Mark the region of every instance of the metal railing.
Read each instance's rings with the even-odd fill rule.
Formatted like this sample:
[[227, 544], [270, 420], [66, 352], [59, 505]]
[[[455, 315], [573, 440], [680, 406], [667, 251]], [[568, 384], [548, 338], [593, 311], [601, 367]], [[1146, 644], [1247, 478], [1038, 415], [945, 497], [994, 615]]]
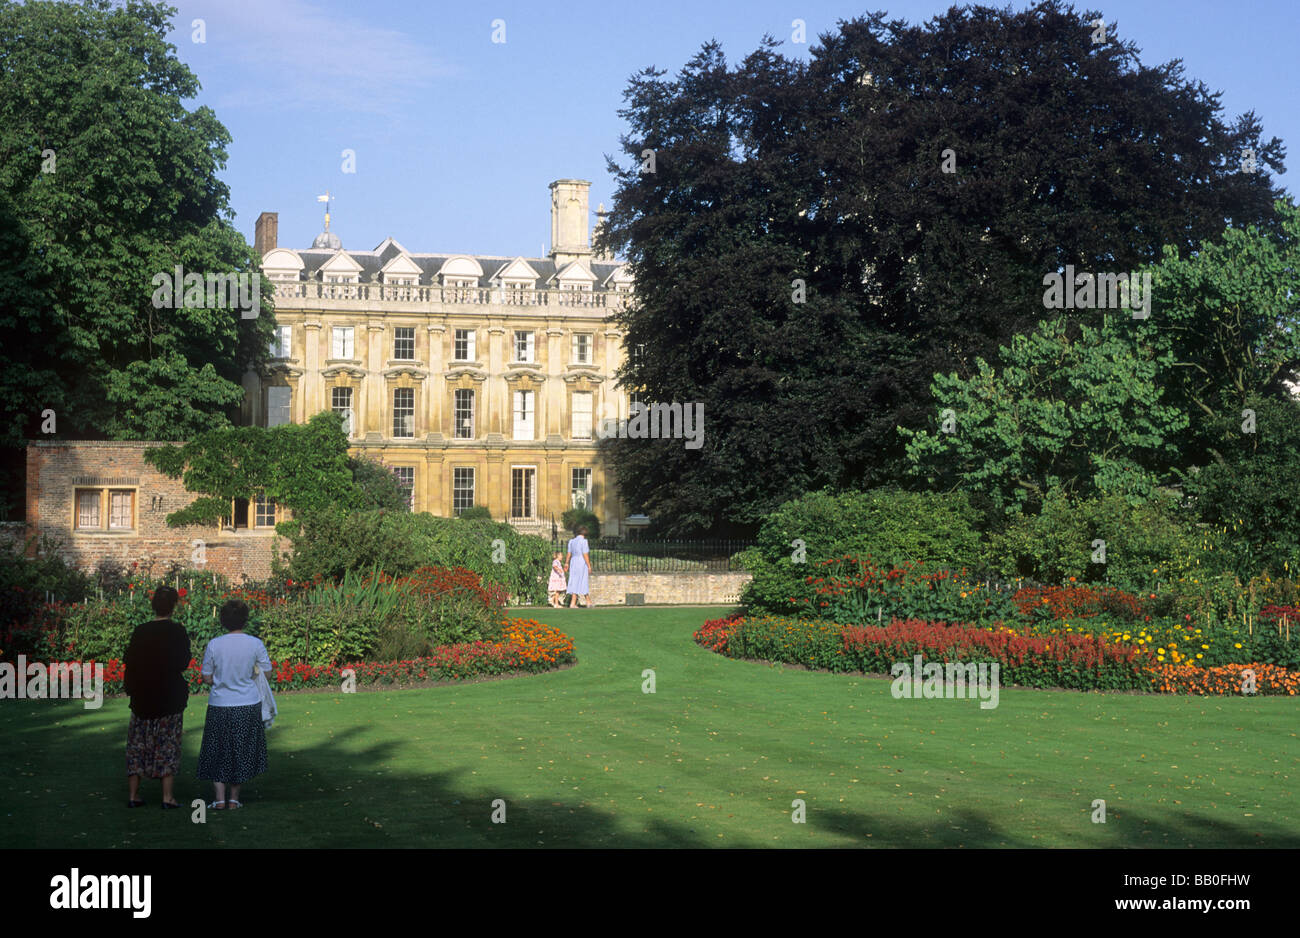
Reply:
[[604, 573], [663, 572], [728, 572], [742, 570], [735, 558], [738, 553], [752, 546], [754, 542], [735, 540], [652, 540], [602, 539], [591, 544], [592, 571], [597, 575]]

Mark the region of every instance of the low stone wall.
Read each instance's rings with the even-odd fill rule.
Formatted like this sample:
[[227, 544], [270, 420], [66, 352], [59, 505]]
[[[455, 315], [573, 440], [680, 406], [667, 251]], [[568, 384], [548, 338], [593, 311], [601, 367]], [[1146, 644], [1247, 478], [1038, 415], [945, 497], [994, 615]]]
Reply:
[[709, 604], [738, 602], [741, 591], [752, 577], [749, 573], [739, 572], [629, 573], [596, 573], [592, 577], [592, 602], [596, 605], [626, 605], [627, 594], [642, 594], [646, 604]]

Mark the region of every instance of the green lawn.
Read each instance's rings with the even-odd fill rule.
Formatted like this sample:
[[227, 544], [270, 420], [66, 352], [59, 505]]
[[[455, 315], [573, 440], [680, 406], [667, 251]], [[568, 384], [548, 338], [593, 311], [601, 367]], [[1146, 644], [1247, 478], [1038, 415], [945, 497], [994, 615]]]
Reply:
[[[1003, 690], [997, 710], [981, 710], [974, 700], [894, 700], [885, 679], [820, 674], [729, 660], [696, 647], [690, 633], [720, 609], [641, 607], [531, 613], [576, 637], [579, 664], [559, 673], [466, 685], [354, 694], [282, 694], [278, 724], [269, 733], [271, 771], [246, 786], [242, 813], [209, 812], [207, 825], [191, 824], [188, 811], [159, 811], [157, 782], [145, 782], [146, 809], [126, 810], [123, 765], [127, 706], [118, 698], [96, 712], [65, 702], [0, 701], [0, 808], [6, 847], [148, 847], [503, 846], [522, 847], [989, 846], [1300, 847], [1297, 788], [1297, 701], [1289, 698], [1214, 699]], [[206, 701], [194, 697], [188, 712], [179, 799], [211, 798], [210, 787], [193, 779]], [[1106, 799], [1108, 823], [1091, 823], [1091, 802]], [[641, 693], [644, 668], [656, 669], [657, 694]], [[791, 823], [791, 801], [806, 801], [807, 824]], [[507, 824], [491, 824], [492, 802], [507, 802]]]

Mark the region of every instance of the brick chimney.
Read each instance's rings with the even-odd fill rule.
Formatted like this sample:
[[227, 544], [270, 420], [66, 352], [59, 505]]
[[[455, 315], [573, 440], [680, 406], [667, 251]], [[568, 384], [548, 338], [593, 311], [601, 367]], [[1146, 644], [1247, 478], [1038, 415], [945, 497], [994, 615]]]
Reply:
[[277, 247], [278, 231], [278, 212], [262, 212], [256, 220], [254, 247], [259, 261], [270, 251]]

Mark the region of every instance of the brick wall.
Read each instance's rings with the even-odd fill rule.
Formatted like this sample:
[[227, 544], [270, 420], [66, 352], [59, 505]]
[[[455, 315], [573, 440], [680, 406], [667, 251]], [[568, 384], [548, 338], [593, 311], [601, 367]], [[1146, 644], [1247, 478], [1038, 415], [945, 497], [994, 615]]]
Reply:
[[[63, 441], [38, 441], [27, 446], [27, 534], [38, 537], [27, 549], [34, 552], [45, 534], [57, 539], [59, 552], [79, 568], [92, 569], [105, 558], [161, 573], [174, 561], [193, 569], [208, 569], [238, 580], [245, 576], [260, 580], [269, 576], [273, 550], [285, 550], [289, 545], [269, 530], [219, 532], [216, 527], [168, 528], [165, 516], [192, 502], [195, 496], [185, 490], [181, 481], [168, 478], [143, 460], [144, 450], [160, 444], [149, 442]], [[75, 529], [74, 491], [78, 488], [134, 491], [133, 528], [122, 531], [85, 532]], [[206, 563], [202, 567], [194, 561], [194, 540], [203, 541]]]
[[591, 579], [592, 602], [597, 605], [625, 605], [627, 593], [643, 594], [646, 604], [709, 604], [738, 602], [741, 590], [753, 575], [742, 572], [696, 573], [629, 573], [605, 574], [596, 572]]

